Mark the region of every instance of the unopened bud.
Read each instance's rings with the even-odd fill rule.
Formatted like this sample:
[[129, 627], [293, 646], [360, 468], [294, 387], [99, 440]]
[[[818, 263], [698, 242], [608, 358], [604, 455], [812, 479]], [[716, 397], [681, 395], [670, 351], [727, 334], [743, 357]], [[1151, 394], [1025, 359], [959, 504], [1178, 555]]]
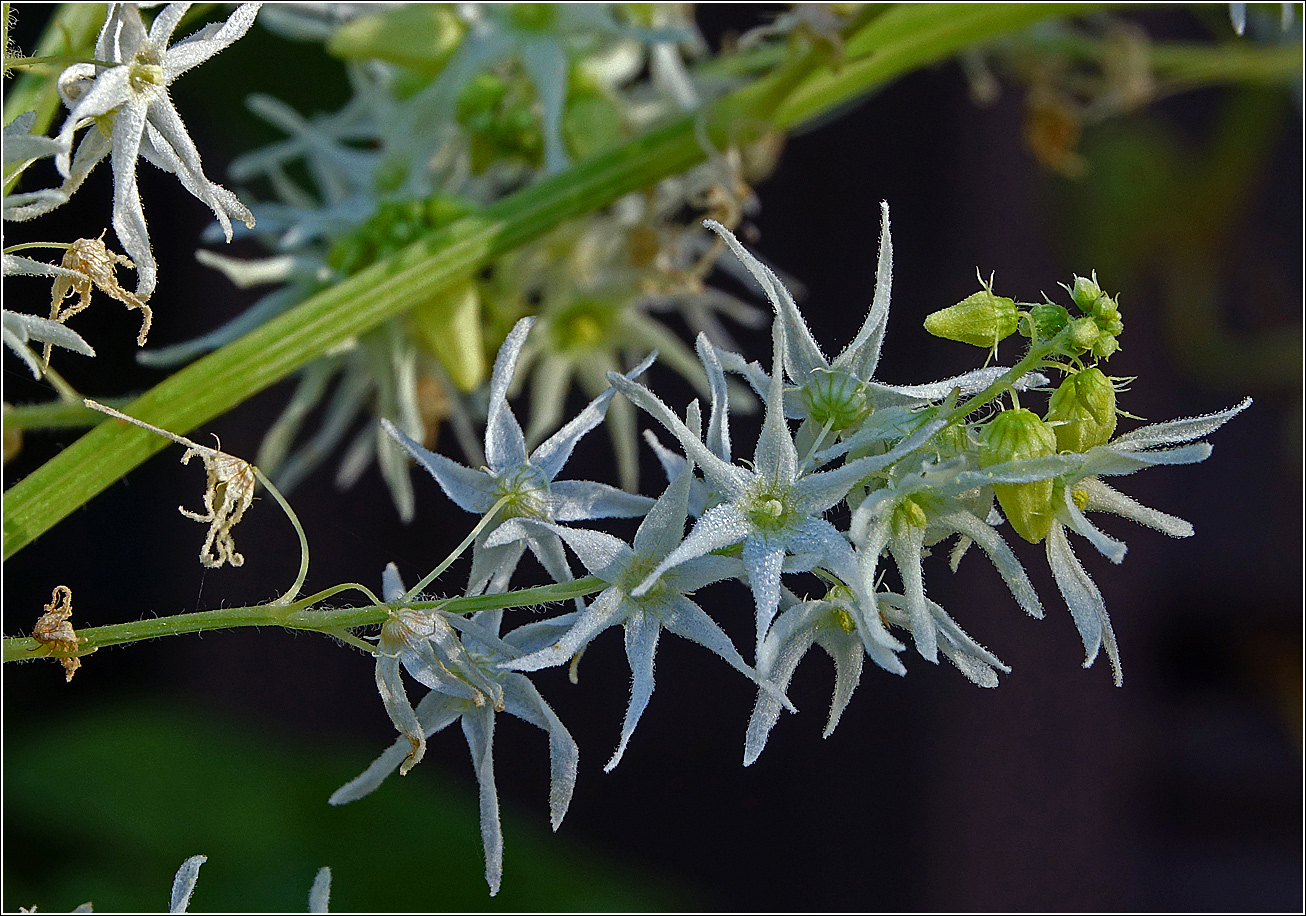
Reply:
[[1049, 302], [1034, 304], [1025, 315], [1025, 326], [1021, 331], [1032, 340], [1049, 340], [1066, 327], [1070, 320], [1069, 312], [1062, 306]]
[[[984, 426], [979, 451], [979, 463], [984, 467], [1013, 460], [1051, 456], [1057, 454], [1057, 440], [1054, 431], [1030, 410], [1014, 409], [1001, 412]], [[1017, 533], [1031, 543], [1039, 543], [1048, 535], [1053, 519], [1052, 500], [1054, 481], [1050, 479], [1016, 484], [994, 484], [994, 492], [1003, 511]]]
[[926, 317], [924, 324], [926, 330], [935, 336], [990, 349], [1016, 331], [1019, 317], [1014, 300], [995, 295], [987, 288], [975, 293], [953, 306], [933, 313]]
[[1046, 418], [1053, 429], [1059, 450], [1080, 453], [1109, 441], [1116, 427], [1116, 403], [1114, 386], [1101, 370], [1094, 367], [1068, 376], [1051, 396]]

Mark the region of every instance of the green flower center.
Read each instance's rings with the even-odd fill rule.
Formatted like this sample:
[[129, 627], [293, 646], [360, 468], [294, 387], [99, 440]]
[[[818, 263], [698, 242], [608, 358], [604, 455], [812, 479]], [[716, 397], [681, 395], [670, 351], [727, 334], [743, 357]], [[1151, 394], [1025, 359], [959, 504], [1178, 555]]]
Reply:
[[128, 79], [133, 92], [138, 94], [165, 86], [164, 72], [163, 68], [149, 58], [139, 57], [129, 65]]
[[549, 492], [549, 482], [543, 471], [532, 465], [527, 465], [498, 479], [494, 497], [507, 499], [502, 510], [503, 518], [526, 517], [550, 521], [546, 498]]
[[562, 352], [596, 350], [611, 340], [619, 315], [619, 308], [610, 302], [591, 299], [580, 299], [567, 305], [555, 314], [550, 321], [550, 335], [557, 350]]
[[773, 481], [760, 481], [743, 497], [743, 512], [757, 529], [770, 532], [777, 532], [792, 526], [797, 520], [797, 512], [791, 487], [784, 487]]

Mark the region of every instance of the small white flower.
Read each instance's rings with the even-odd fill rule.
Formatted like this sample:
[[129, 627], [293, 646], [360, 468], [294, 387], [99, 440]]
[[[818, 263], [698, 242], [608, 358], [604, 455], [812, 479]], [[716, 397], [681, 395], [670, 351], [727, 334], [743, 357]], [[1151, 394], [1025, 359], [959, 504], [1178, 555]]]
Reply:
[[[800, 451], [812, 446], [824, 425], [837, 437], [856, 428], [876, 410], [891, 406], [916, 407], [944, 399], [956, 388], [963, 396], [980, 391], [1007, 371], [1000, 367], [989, 367], [924, 385], [892, 386], [874, 380], [888, 319], [892, 278], [892, 244], [887, 201], [881, 203], [881, 235], [874, 295], [867, 316], [854, 340], [833, 360], [825, 358], [787, 289], [774, 272], [745, 249], [728, 229], [711, 219], [703, 222], [726, 242], [768, 296], [785, 331], [785, 370], [795, 387], [784, 390], [785, 416], [805, 421], [796, 439]], [[727, 369], [743, 374], [762, 396], [769, 381], [760, 367], [730, 353], [722, 355]], [[1031, 373], [1016, 381], [1017, 391], [1047, 382], [1043, 376]]]
[[[534, 319], [525, 318], [518, 322], [500, 349], [490, 380], [490, 397], [485, 436], [486, 468], [471, 469], [422, 447], [385, 419], [381, 427], [435, 478], [447, 495], [464, 510], [484, 515], [502, 498], [508, 497], [502, 513], [507, 517], [526, 516], [549, 522], [567, 522], [610, 517], [636, 517], [644, 514], [653, 501], [646, 497], [630, 494], [611, 486], [589, 481], [559, 481], [555, 480], [580, 438], [602, 422], [614, 392], [610, 389], [593, 400], [583, 411], [528, 455], [523, 432], [506, 399], [516, 363]], [[520, 540], [487, 548], [486, 539], [494, 529], [486, 529], [476, 538], [467, 595], [503, 591], [527, 546], [557, 582], [571, 579], [560, 538], [547, 529], [524, 533]], [[652, 361], [652, 356], [626, 376], [615, 376], [626, 381], [641, 374]]]
[[[471, 754], [480, 790], [480, 814], [487, 882], [492, 896], [498, 892], [502, 876], [503, 840], [493, 766], [493, 738], [497, 712], [504, 711], [546, 731], [550, 739], [550, 807], [552, 828], [557, 831], [569, 806], [578, 769], [578, 746], [556, 714], [525, 675], [502, 667], [555, 641], [576, 620], [573, 614], [527, 624], [499, 638], [503, 610], [480, 612], [468, 620], [457, 615], [411, 611], [404, 624], [391, 630], [379, 654], [377, 680], [391, 720], [404, 719], [403, 734], [362, 773], [330, 796], [329, 803], [335, 806], [357, 800], [374, 791], [396, 768], [403, 774], [414, 762], [419, 742], [459, 720]], [[413, 676], [432, 689], [413, 710], [408, 704], [394, 659], [398, 659]], [[385, 573], [385, 594], [393, 601], [405, 593], [397, 571], [391, 564]], [[420, 618], [445, 624], [432, 630], [439, 638], [423, 635]], [[461, 644], [450, 626], [462, 632]], [[398, 696], [386, 693], [397, 684]]]
[[[759, 649], [778, 609], [781, 571], [802, 572], [821, 566], [860, 593], [864, 590], [849, 540], [821, 515], [842, 501], [856, 483], [921, 447], [944, 423], [931, 420], [883, 454], [855, 459], [834, 470], [812, 472], [801, 462], [783, 414], [782, 397], [784, 326], [778, 319], [773, 325], [773, 369], [767, 394], [765, 419], [750, 468], [725, 461], [647, 388], [612, 373], [608, 376], [613, 385], [677, 437], [688, 458], [697, 464], [720, 502], [706, 510], [686, 539], [660, 563], [631, 594], [640, 597], [666, 569], [724, 547], [742, 543], [742, 557], [756, 604], [756, 642]], [[889, 635], [875, 613], [868, 611], [857, 619], [868, 653], [884, 668], [901, 674], [904, 669], [894, 654], [903, 645]], [[726, 448], [726, 433], [708, 429], [718, 449]], [[875, 606], [869, 595], [860, 594], [869, 609]], [[786, 565], [786, 556], [796, 558]]]
[[[113, 228], [138, 271], [137, 295], [147, 299], [155, 288], [157, 268], [151, 249], [136, 178], [137, 158], [143, 156], [160, 168], [176, 175], [186, 189], [214, 211], [229, 241], [232, 235], [229, 217], [237, 217], [252, 227], [253, 215], [231, 192], [208, 179], [203, 172], [200, 156], [168, 94], [168, 87], [183, 73], [220, 52], [246, 33], [262, 4], [242, 3], [223, 24], [213, 23], [169, 47], [172, 34], [191, 3], [172, 3], [159, 12], [147, 33], [136, 4], [114, 4], [96, 43], [96, 58], [114, 66], [74, 65], [61, 74], [60, 87], [71, 110], [57, 139], [62, 148], [55, 161], [65, 179], [64, 200], [71, 191], [67, 182], [79, 183], [104, 156], [111, 156], [114, 173]], [[85, 133], [70, 163], [70, 151], [74, 133], [90, 125], [94, 128]]]
[[618, 747], [604, 769], [610, 772], [621, 760], [630, 738], [651, 697], [654, 687], [654, 656], [662, 629], [701, 644], [774, 696], [777, 708], [785, 701], [780, 690], [762, 683], [757, 673], [747, 665], [721, 627], [687, 596], [705, 585], [742, 573], [738, 559], [718, 556], [697, 557], [664, 572], [652, 587], [637, 597], [633, 593], [646, 576], [681, 540], [686, 520], [693, 466], [686, 463], [642, 522], [630, 546], [606, 533], [545, 524], [528, 519], [511, 519], [497, 530], [491, 541], [515, 534], [514, 528], [546, 527], [566, 541], [592, 575], [609, 584], [576, 619], [571, 628], [555, 644], [503, 665], [510, 670], [531, 671], [565, 663], [605, 629], [619, 624], [624, 628], [626, 652], [632, 675], [631, 695]]

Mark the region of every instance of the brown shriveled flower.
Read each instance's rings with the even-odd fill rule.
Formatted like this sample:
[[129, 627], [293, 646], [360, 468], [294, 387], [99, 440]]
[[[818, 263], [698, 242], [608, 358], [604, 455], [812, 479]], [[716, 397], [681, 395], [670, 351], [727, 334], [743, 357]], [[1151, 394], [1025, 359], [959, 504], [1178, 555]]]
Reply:
[[191, 458], [197, 456], [203, 460], [207, 474], [207, 483], [204, 498], [204, 514], [193, 512], [179, 506], [179, 511], [186, 517], [209, 524], [209, 530], [200, 554], [200, 563], [213, 569], [227, 563], [235, 567], [243, 565], [244, 557], [235, 550], [231, 529], [238, 523], [253, 500], [256, 481], [255, 469], [249, 462], [215, 448], [210, 448], [147, 423], [89, 399], [84, 400], [86, 406], [151, 431], [187, 447], [181, 463], [188, 464]]
[[224, 452], [190, 443], [182, 459], [184, 465], [195, 455], [203, 460], [207, 474], [207, 485], [204, 497], [205, 514], [201, 515], [179, 507], [179, 511], [187, 517], [211, 525], [200, 553], [200, 561], [205, 567], [216, 568], [226, 562], [236, 568], [244, 563], [243, 555], [235, 551], [231, 529], [240, 521], [253, 499], [256, 480], [252, 465], [248, 462]]
[[[152, 322], [152, 311], [144, 299], [121, 287], [116, 277], [116, 266], [121, 265], [135, 270], [135, 264], [126, 256], [109, 251], [104, 243], [104, 231], [98, 239], [79, 239], [73, 242], [62, 259], [61, 266], [80, 275], [79, 280], [63, 275], [56, 277], [52, 287], [50, 319], [63, 323], [89, 306], [95, 287], [132, 308], [142, 311], [142, 324], [138, 337], [138, 345], [145, 345]], [[79, 297], [77, 303], [66, 310], [62, 309], [63, 302], [75, 292]], [[45, 365], [49, 363], [51, 345], [47, 343], [44, 352]]]
[[[32, 635], [40, 643], [56, 652], [63, 653], [76, 652], [81, 641], [68, 621], [72, 614], [72, 592], [67, 586], [59, 585], [53, 590], [51, 602], [44, 606], [45, 613], [37, 620]], [[67, 682], [71, 682], [76, 671], [81, 665], [81, 658], [60, 656], [59, 660], [65, 669]]]

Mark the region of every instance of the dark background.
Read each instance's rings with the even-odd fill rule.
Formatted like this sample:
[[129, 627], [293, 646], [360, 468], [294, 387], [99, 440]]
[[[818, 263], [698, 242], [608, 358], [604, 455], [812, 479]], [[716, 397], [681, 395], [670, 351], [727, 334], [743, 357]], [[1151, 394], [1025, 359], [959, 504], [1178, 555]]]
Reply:
[[[1089, 170], [1074, 182], [1042, 170], [1023, 141], [1024, 87], [1007, 78], [994, 105], [977, 107], [954, 62], [906, 76], [827, 125], [789, 141], [777, 173], [761, 186], [754, 248], [805, 286], [804, 312], [827, 352], [838, 352], [860, 325], [873, 289], [879, 200], [891, 203], [895, 254], [893, 312], [879, 377], [914, 384], [974, 368], [977, 350], [926, 336], [922, 317], [975, 291], [975, 269], [996, 274], [998, 292], [1029, 301], [1092, 269], [1119, 298], [1127, 329], [1110, 373], [1137, 377], [1120, 406], [1150, 422], [1220, 410], [1251, 394], [1256, 404], [1215, 435], [1208, 461], [1112, 481], [1129, 496], [1193, 522], [1197, 536], [1181, 542], [1111, 517], [1100, 525], [1131, 548], [1118, 568], [1077, 540], [1077, 550], [1105, 596], [1121, 646], [1126, 686], [1114, 689], [1105, 660], [1081, 671], [1082, 645], [1037, 547], [1015, 544], [1048, 608], [1043, 622], [1025, 617], [979, 554], [950, 574], [941, 555], [926, 561], [930, 595], [1014, 670], [991, 692], [909, 653], [905, 680], [868, 666], [836, 733], [820, 741], [833, 670], [819, 651], [800, 665], [790, 695], [803, 714], [783, 717], [754, 767], [738, 766], [754, 691], [741, 676], [671, 636], [659, 646], [658, 689], [618, 770], [600, 771], [618, 737], [630, 680], [618, 635], [607, 632], [585, 656], [578, 688], [556, 669], [534, 679], [583, 749], [577, 793], [559, 836], [540, 840], [547, 818], [547, 754], [542, 732], [504, 716], [496, 733], [497, 782], [506, 817], [505, 888], [493, 907], [875, 910], [1297, 909], [1301, 908], [1301, 377], [1302, 127], [1299, 96], [1275, 89], [1191, 91], [1087, 129], [1080, 146]], [[456, 728], [436, 737], [422, 766], [348, 809], [327, 809], [324, 799], [393, 740], [365, 656], [319, 637], [266, 630], [212, 633], [97, 652], [69, 686], [51, 663], [5, 667], [5, 904], [69, 909], [90, 896], [107, 909], [161, 904], [176, 866], [195, 851], [209, 853], [195, 906], [235, 905], [300, 908], [316, 865], [335, 866], [338, 909], [484, 906], [473, 777]], [[258, 502], [235, 533], [246, 566], [205, 572], [195, 561], [204, 528], [179, 517], [175, 506], [199, 507], [202, 475], [170, 448], [113, 486], [5, 565], [5, 633], [27, 633], [56, 583], [73, 588], [76, 627], [271, 599], [294, 577], [296, 542], [270, 500]], [[291, 496], [313, 546], [309, 590], [352, 579], [375, 587], [388, 560], [414, 581], [473, 524], [416, 470], [418, 519], [402, 526], [375, 471], [346, 493], [334, 491], [330, 462]], [[340, 68], [256, 27], [240, 45], [177, 82], [173, 96], [217, 180], [231, 156], [276, 134], [236, 120], [241, 97], [261, 85], [307, 114], [338, 108]], [[192, 260], [207, 213], [168, 176], [142, 165], [141, 186], [160, 270], [152, 346], [190, 338], [239, 312], [254, 298]], [[142, 390], [162, 377], [131, 362], [137, 316], [100, 297], [73, 325], [101, 352], [95, 361], [65, 354], [57, 366], [85, 393], [109, 397]], [[229, 452], [250, 457], [289, 393], [283, 383], [209, 425]], [[57, 239], [98, 235], [112, 194], [104, 165], [68, 208], [31, 225]], [[1128, 11], [1155, 38], [1232, 42], [1220, 6], [1198, 16], [1181, 9]], [[745, 647], [752, 631], [751, 597], [730, 583], [700, 592], [700, 603]], [[31, 435], [4, 475], [11, 484], [73, 439], [67, 432]], [[765, 10], [710, 5], [700, 16], [710, 41], [760, 21]], [[583, 443], [567, 470], [576, 478], [609, 479], [609, 446], [598, 434]], [[21, 404], [49, 396], [6, 356], [5, 400]], [[7, 306], [41, 313], [44, 288], [16, 280]], [[1240, 172], [1224, 166], [1213, 137], [1249, 153]], [[679, 408], [689, 394], [655, 368], [654, 386]], [[113, 895], [111, 879], [138, 881], [146, 904]], [[597, 895], [557, 889], [549, 861]], [[753, 426], [736, 419], [736, 453], [749, 454]], [[754, 359], [767, 353], [766, 334], [739, 334]], [[662, 479], [646, 462], [646, 491]]]

